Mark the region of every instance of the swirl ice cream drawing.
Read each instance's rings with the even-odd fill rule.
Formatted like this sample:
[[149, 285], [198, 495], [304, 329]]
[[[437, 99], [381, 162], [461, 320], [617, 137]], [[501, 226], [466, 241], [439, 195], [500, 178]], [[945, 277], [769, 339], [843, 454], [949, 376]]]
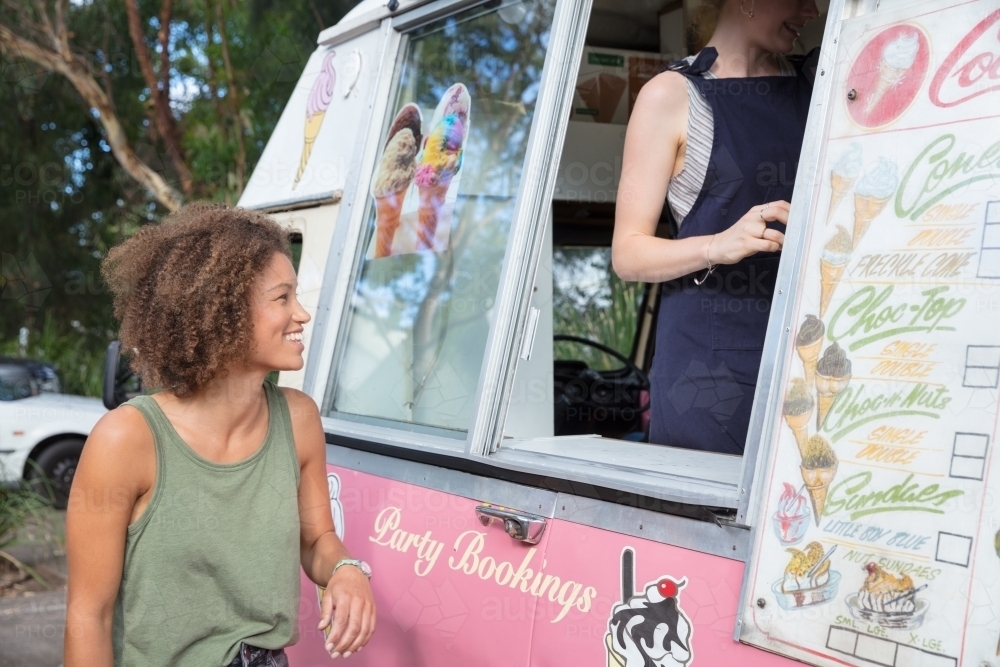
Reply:
[[827, 223], [829, 223], [842, 200], [849, 191], [862, 169], [862, 146], [854, 141], [847, 150], [832, 167], [830, 176], [832, 193], [827, 216]]
[[870, 113], [892, 87], [898, 84], [915, 62], [919, 49], [919, 36], [913, 32], [902, 35], [890, 43], [883, 49], [879, 67], [879, 77], [866, 105], [866, 112]]
[[304, 172], [330, 103], [333, 99], [336, 81], [336, 73], [332, 63], [336, 52], [330, 51], [326, 55], [319, 75], [313, 85], [307, 102], [303, 149], [297, 173], [293, 185], [293, 189], [297, 186]]
[[861, 179], [855, 191], [855, 213], [854, 228], [852, 238], [852, 248], [856, 249], [871, 223], [884, 209], [898, 188], [899, 183], [898, 170], [896, 164], [883, 157], [879, 157], [875, 164], [867, 169]]

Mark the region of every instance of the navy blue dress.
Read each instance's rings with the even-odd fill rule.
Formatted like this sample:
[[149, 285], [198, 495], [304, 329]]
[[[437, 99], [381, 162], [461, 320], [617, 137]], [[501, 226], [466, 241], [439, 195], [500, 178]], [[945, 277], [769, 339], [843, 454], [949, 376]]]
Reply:
[[[704, 271], [662, 284], [654, 357], [651, 370], [651, 408], [650, 443], [733, 454], [743, 454], [780, 256], [780, 253], [758, 253], [736, 264], [718, 266], [702, 285], [694, 285], [694, 278], [704, 275]], [[796, 66], [797, 75], [714, 79], [703, 78], [718, 56], [714, 48], [704, 48], [690, 65], [680, 61], [669, 68], [691, 78], [712, 109], [715, 135], [703, 188], [680, 228], [678, 238], [709, 235], [725, 231], [754, 206], [791, 198], [813, 86], [808, 66], [816, 52], [805, 58], [790, 59]]]

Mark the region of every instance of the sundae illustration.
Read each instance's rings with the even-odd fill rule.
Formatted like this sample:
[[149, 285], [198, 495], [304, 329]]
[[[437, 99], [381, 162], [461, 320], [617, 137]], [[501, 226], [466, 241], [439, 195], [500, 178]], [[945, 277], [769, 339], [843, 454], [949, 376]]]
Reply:
[[432, 119], [430, 132], [424, 142], [423, 149], [419, 156], [414, 181], [419, 190], [419, 225], [417, 231], [417, 249], [434, 249], [437, 230], [440, 223], [450, 218], [450, 210], [454, 205], [446, 203], [449, 187], [462, 166], [464, 146], [469, 130], [471, 99], [467, 89], [462, 83], [456, 83], [445, 92]]
[[836, 597], [841, 574], [831, 570], [830, 557], [836, 547], [826, 551], [820, 542], [815, 541], [808, 543], [804, 551], [792, 547], [785, 550], [792, 555], [785, 569], [783, 578], [771, 586], [782, 609], [790, 610], [825, 603]]
[[852, 187], [862, 168], [862, 146], [855, 141], [833, 166], [830, 174], [832, 193], [828, 211], [827, 224], [832, 219], [833, 215], [840, 203]]
[[818, 360], [825, 333], [825, 324], [814, 315], [807, 314], [804, 322], [800, 327], [796, 337], [796, 350], [803, 363], [805, 374], [805, 383], [808, 389], [812, 387], [814, 382], [816, 365]]
[[838, 395], [846, 389], [852, 376], [852, 364], [845, 351], [835, 342], [826, 349], [817, 365], [816, 383], [818, 403], [817, 418], [817, 430], [821, 429], [828, 414]]
[[868, 99], [865, 112], [870, 113], [892, 87], [897, 86], [915, 62], [920, 46], [919, 35], [915, 32], [909, 32], [902, 35], [884, 47], [878, 67], [879, 76], [874, 89]]
[[782, 545], [787, 546], [798, 544], [803, 538], [807, 529], [811, 514], [805, 494], [806, 487], [802, 486], [798, 491], [790, 484], [785, 482], [783, 491], [779, 499], [777, 509], [772, 518], [775, 533]]
[[783, 405], [783, 416], [790, 429], [792, 430], [799, 448], [800, 452], [804, 452], [805, 446], [808, 439], [808, 425], [815, 403], [805, 379], [799, 378], [792, 378]]
[[683, 667], [692, 662], [694, 656], [691, 644], [693, 625], [680, 606], [680, 591], [687, 583], [686, 579], [677, 581], [667, 576], [647, 584], [643, 593], [636, 594], [634, 588], [634, 550], [626, 547], [622, 553], [621, 569], [622, 579], [622, 601], [612, 607], [605, 642], [608, 658], [608, 667]]
[[336, 52], [331, 51], [325, 56], [320, 73], [313, 85], [307, 102], [303, 149], [297, 173], [293, 183], [293, 189], [297, 186], [303, 174], [330, 103], [334, 94], [336, 79], [336, 73], [332, 63]]
[[814, 517], [817, 527], [820, 523], [822, 513], [830, 486], [836, 474], [838, 466], [838, 459], [829, 442], [823, 437], [817, 434], [812, 436], [807, 443], [802, 459], [800, 470], [811, 500]]
[[836, 234], [824, 246], [820, 261], [821, 275], [821, 290], [820, 317], [824, 316], [837, 285], [850, 259], [853, 246], [851, 236], [844, 227], [838, 225]]
[[855, 192], [855, 216], [852, 247], [857, 248], [863, 236], [872, 222], [885, 208], [889, 201], [895, 193], [899, 183], [896, 164], [880, 156], [875, 166], [867, 170], [858, 185]]
[[401, 214], [406, 192], [416, 173], [416, 159], [421, 139], [421, 114], [418, 107], [413, 103], [403, 106], [397, 114], [389, 131], [386, 145], [377, 168], [371, 190], [376, 206], [376, 229], [375, 258], [388, 257], [391, 253], [393, 240], [400, 223]]
[[860, 591], [847, 597], [846, 602], [852, 615], [859, 620], [876, 623], [884, 627], [892, 628], [913, 629], [922, 624], [928, 605], [926, 601], [915, 596], [927, 586], [916, 587], [908, 574], [894, 575], [873, 562], [869, 562], [863, 567], [867, 574]]

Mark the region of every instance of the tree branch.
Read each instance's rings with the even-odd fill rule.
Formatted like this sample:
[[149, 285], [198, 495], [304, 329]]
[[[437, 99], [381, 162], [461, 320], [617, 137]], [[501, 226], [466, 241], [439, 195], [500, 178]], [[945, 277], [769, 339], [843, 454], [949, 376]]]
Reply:
[[[127, 135], [107, 95], [91, 74], [71, 53], [60, 53], [43, 47], [14, 33], [7, 25], [0, 23], [0, 51], [9, 57], [22, 57], [47, 69], [53, 70], [67, 78], [81, 96], [89, 108], [95, 111], [105, 134], [105, 138], [118, 162], [129, 175], [152, 194], [154, 198], [171, 212], [182, 205], [182, 196], [156, 172], [136, 156], [128, 141]], [[62, 41], [61, 37], [50, 32], [48, 36], [56, 46]], [[51, 26], [46, 15], [44, 24]]]
[[228, 96], [231, 109], [237, 141], [236, 177], [238, 184], [238, 195], [242, 194], [245, 182], [246, 160], [246, 148], [243, 124], [240, 112], [240, 97], [230, 56], [228, 46], [227, 33], [225, 27], [225, 19], [222, 6], [222, 0], [217, 0], [216, 5], [217, 26], [219, 31], [223, 58], [227, 80]]
[[[156, 131], [162, 140], [186, 195], [191, 196], [193, 192], [192, 176], [179, 142], [179, 130], [170, 108], [169, 87], [169, 23], [172, 18], [172, 0], [166, 0], [161, 16], [161, 26], [159, 34], [162, 46], [161, 59], [161, 77], [158, 78], [153, 68], [136, 0], [125, 0], [130, 36], [145, 83], [149, 89], [154, 111], [153, 118]], [[165, 20], [167, 28], [162, 27]]]

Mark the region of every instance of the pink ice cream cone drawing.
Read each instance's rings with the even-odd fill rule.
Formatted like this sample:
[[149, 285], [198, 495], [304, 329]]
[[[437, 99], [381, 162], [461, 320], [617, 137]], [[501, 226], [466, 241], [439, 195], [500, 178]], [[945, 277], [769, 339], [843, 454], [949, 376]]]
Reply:
[[417, 170], [416, 160], [421, 140], [422, 116], [418, 106], [411, 103], [403, 106], [397, 114], [389, 130], [385, 147], [377, 168], [371, 191], [376, 205], [376, 233], [374, 259], [392, 255], [392, 243], [400, 224], [400, 217], [406, 193]]
[[464, 146], [469, 130], [471, 99], [467, 89], [461, 82], [453, 85], [445, 92], [432, 118], [431, 129], [424, 142], [423, 149], [419, 157], [414, 181], [419, 189], [418, 225], [416, 244], [417, 249], [435, 249], [435, 240], [440, 223], [450, 220], [454, 202], [447, 202], [449, 190], [462, 165]]
[[336, 73], [332, 63], [336, 52], [330, 51], [326, 55], [319, 75], [313, 85], [307, 102], [303, 149], [297, 173], [293, 185], [293, 189], [297, 186], [304, 172], [320, 129], [328, 107], [334, 95], [336, 80]]

